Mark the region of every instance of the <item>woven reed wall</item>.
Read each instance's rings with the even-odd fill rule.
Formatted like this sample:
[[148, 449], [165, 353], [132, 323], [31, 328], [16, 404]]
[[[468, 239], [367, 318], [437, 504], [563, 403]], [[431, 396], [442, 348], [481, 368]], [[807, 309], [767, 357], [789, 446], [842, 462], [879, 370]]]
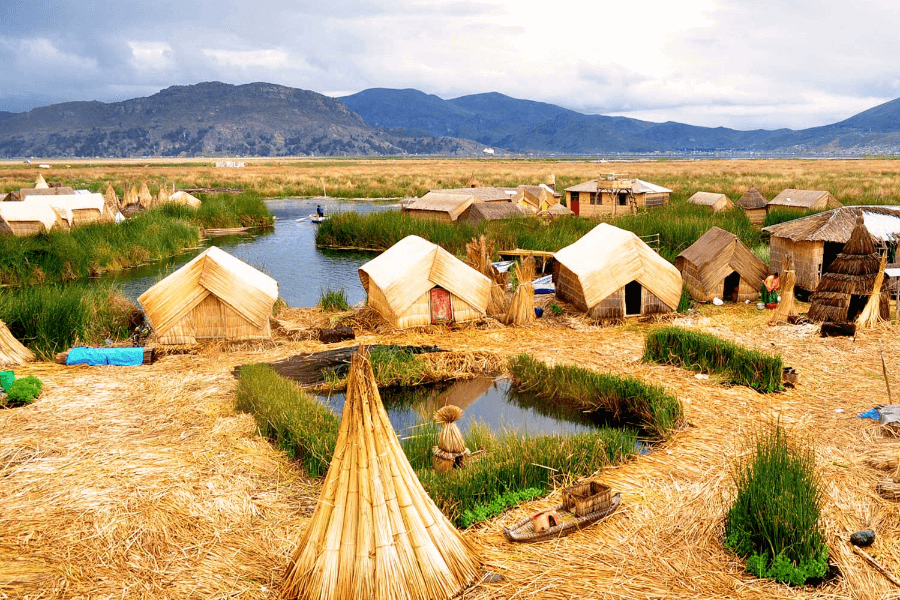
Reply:
[[699, 272], [695, 265], [689, 261], [683, 261], [681, 268], [681, 272], [684, 283], [686, 284], [690, 293], [691, 297], [700, 302], [711, 302], [716, 294], [710, 293], [705, 289], [701, 280]]
[[761, 227], [764, 223], [766, 215], [766, 210], [764, 207], [757, 209], [743, 209], [750, 222], [754, 226]]
[[599, 319], [616, 319], [623, 318], [625, 313], [625, 297], [624, 287], [619, 289], [587, 311], [592, 318]]
[[99, 210], [91, 208], [85, 209], [72, 209], [73, 219], [73, 226], [77, 226], [99, 221], [102, 215]]
[[368, 304], [390, 323], [396, 327], [399, 327], [397, 319], [392, 310], [382, 290], [375, 284], [371, 280], [365, 273], [362, 273], [367, 283], [367, 288]]
[[642, 286], [642, 298], [641, 315], [644, 316], [656, 314], [666, 314], [674, 311], [676, 307], [671, 307], [651, 292], [646, 288]]
[[588, 311], [583, 290], [577, 277], [572, 271], [563, 265], [559, 265], [559, 273], [556, 283], [556, 294], [559, 298], [572, 304], [581, 311]]
[[436, 211], [416, 209], [407, 209], [403, 211], [409, 216], [418, 219], [442, 221], [450, 222], [452, 219], [450, 213], [443, 211]]
[[787, 238], [772, 237], [770, 244], [770, 260], [769, 273], [781, 272], [785, 257], [789, 253], [793, 253], [796, 278], [795, 286], [811, 292], [815, 290], [819, 282], [819, 270], [824, 258], [824, 242], [818, 241], [800, 241], [794, 242]]
[[[430, 289], [415, 300], [412, 305], [392, 322], [398, 329], [431, 325]], [[480, 319], [484, 315], [457, 296], [451, 293], [451, 299], [453, 322], [461, 323]]]
[[653, 207], [662, 206], [668, 204], [669, 200], [669, 193], [655, 193], [653, 194], [638, 195], [644, 197], [643, 204], [638, 200], [638, 206]]
[[190, 311], [188, 315], [175, 324], [162, 335], [158, 336], [158, 343], [162, 345], [179, 345], [192, 344], [196, 343], [196, 339], [193, 334], [193, 316]]
[[36, 235], [44, 231], [44, 225], [39, 221], [6, 221], [15, 236], [25, 236]]

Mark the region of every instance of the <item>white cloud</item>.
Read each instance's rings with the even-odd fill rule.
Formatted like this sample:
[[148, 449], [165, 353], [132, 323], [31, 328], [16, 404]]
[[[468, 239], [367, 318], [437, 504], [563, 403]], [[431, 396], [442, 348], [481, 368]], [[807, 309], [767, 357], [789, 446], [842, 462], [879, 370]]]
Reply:
[[165, 42], [136, 42], [132, 41], [127, 43], [132, 51], [131, 63], [137, 71], [159, 71], [168, 69], [173, 66], [173, 55], [171, 46]]
[[272, 70], [281, 69], [291, 69], [293, 65], [287, 52], [281, 49], [239, 50], [211, 49], [203, 49], [201, 54], [212, 59], [221, 66], [244, 69], [255, 68], [260, 68]]

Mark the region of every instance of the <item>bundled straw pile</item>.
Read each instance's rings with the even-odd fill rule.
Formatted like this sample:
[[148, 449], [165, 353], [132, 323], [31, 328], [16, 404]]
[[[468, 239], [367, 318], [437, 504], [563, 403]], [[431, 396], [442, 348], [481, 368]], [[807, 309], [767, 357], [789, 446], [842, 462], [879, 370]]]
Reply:
[[886, 319], [881, 316], [881, 301], [884, 276], [885, 276], [886, 257], [886, 253], [882, 255], [878, 272], [873, 289], [863, 310], [860, 314], [857, 320], [857, 324], [858, 328], [873, 328]]
[[167, 188], [165, 186], [161, 186], [158, 192], [156, 201], [157, 205], [161, 205], [165, 204], [169, 202], [169, 196]]
[[118, 197], [111, 183], [108, 182], [107, 187], [104, 193], [104, 208], [102, 218], [103, 221], [114, 221], [117, 213], [120, 212], [120, 205]]
[[10, 331], [3, 321], [0, 321], [0, 365], [11, 366], [27, 363], [35, 360], [34, 354], [17, 340]]
[[286, 598], [349, 599], [384, 599], [435, 600], [455, 597], [471, 584], [479, 572], [481, 560], [474, 549], [448, 521], [425, 492], [406, 457], [384, 409], [369, 361], [361, 350], [352, 359], [345, 403], [336, 447], [316, 510], [290, 562], [282, 591]]
[[782, 283], [780, 293], [782, 298], [779, 302], [772, 321], [773, 323], [788, 322], [799, 316], [795, 302], [794, 293], [794, 289], [796, 282], [796, 275], [793, 265], [793, 255], [789, 252], [785, 258], [783, 264], [783, 276], [780, 278]]
[[507, 311], [505, 323], [515, 325], [523, 325], [533, 322], [536, 318], [534, 308], [534, 288], [532, 283], [535, 273], [535, 263], [533, 255], [529, 255], [520, 263], [516, 263], [513, 268], [518, 283], [517, 288]]
[[508, 306], [508, 302], [503, 275], [492, 265], [492, 258], [494, 250], [493, 242], [487, 241], [486, 237], [483, 235], [466, 244], [466, 261], [469, 266], [488, 277], [491, 281], [490, 299], [487, 308], [487, 314], [492, 317], [499, 318], [505, 317]]
[[121, 205], [123, 209], [140, 205], [140, 201], [136, 187], [133, 183], [126, 182], [125, 184], [123, 197]]
[[457, 466], [462, 466], [466, 457], [470, 452], [466, 447], [462, 434], [456, 423], [464, 413], [463, 409], [455, 405], [447, 405], [435, 412], [434, 420], [442, 426], [438, 441], [438, 445], [432, 448], [434, 458], [433, 462], [435, 470], [439, 472], [446, 472]]
[[[836, 323], [846, 323], [852, 321], [861, 313], [880, 280], [881, 259], [864, 224], [863, 218], [860, 214], [849, 240], [823, 276], [810, 300], [809, 318], [814, 321]], [[884, 319], [889, 318], [889, 295], [886, 287], [877, 292], [879, 316]]]
[[150, 192], [146, 182], [144, 181], [141, 185], [140, 189], [138, 193], [138, 200], [141, 208], [146, 209], [151, 208], [154, 204], [154, 198]]

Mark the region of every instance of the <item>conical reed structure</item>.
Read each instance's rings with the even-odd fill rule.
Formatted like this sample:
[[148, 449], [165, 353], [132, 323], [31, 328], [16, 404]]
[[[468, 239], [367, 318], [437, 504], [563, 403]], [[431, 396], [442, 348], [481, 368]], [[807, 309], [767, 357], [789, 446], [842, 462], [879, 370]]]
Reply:
[[104, 209], [100, 220], [109, 222], [114, 221], [116, 216], [120, 211], [120, 206], [118, 197], [112, 185], [108, 182], [104, 195]]
[[[863, 309], [874, 289], [880, 273], [881, 257], [875, 249], [871, 236], [865, 226], [863, 217], [860, 215], [848, 241], [823, 276], [810, 300], [809, 318], [814, 321], [837, 323], [854, 322]], [[879, 316], [884, 319], [889, 318], [889, 297], [888, 290], [882, 286], [879, 295]]]
[[122, 202], [122, 208], [128, 208], [140, 204], [137, 189], [134, 183], [126, 182], [125, 184]]
[[150, 208], [155, 205], [153, 196], [150, 192], [146, 182], [144, 181], [141, 185], [140, 189], [138, 193], [138, 199], [140, 206], [144, 209]]
[[38, 174], [35, 180], [34, 189], [45, 189], [49, 188], [49, 186], [42, 174], [38, 173]]
[[7, 366], [15, 366], [36, 360], [34, 354], [17, 340], [10, 331], [3, 321], [0, 321], [0, 365]]
[[505, 317], [508, 307], [508, 302], [504, 278], [492, 264], [491, 259], [493, 255], [494, 247], [492, 242], [487, 241], [486, 237], [482, 235], [466, 244], [466, 261], [469, 266], [488, 277], [491, 281], [490, 299], [486, 311], [489, 316], [501, 319]]
[[865, 306], [858, 318], [856, 322], [858, 329], [866, 329], [873, 328], [884, 320], [881, 315], [881, 294], [885, 272], [886, 260], [887, 254], [882, 255], [878, 274], [873, 289]]
[[434, 420], [442, 426], [439, 436], [438, 444], [431, 449], [434, 456], [433, 463], [435, 470], [441, 472], [446, 472], [457, 466], [462, 466], [466, 456], [470, 453], [466, 447], [461, 431], [456, 423], [464, 413], [463, 409], [455, 405], [447, 405], [435, 412]]
[[160, 186], [156, 199], [156, 205], [161, 205], [165, 204], [169, 202], [169, 196], [167, 188], [164, 186]]
[[782, 267], [783, 273], [780, 279], [781, 283], [780, 291], [781, 299], [779, 302], [772, 321], [774, 323], [779, 323], [790, 322], [792, 318], [796, 318], [799, 314], [796, 307], [794, 292], [794, 288], [796, 283], [796, 274], [793, 265], [793, 257], [790, 252], [785, 258]]
[[324, 600], [446, 600], [458, 595], [473, 582], [479, 573], [481, 561], [474, 548], [459, 533], [437, 508], [422, 487], [402, 449], [381, 401], [370, 363], [361, 350], [352, 358], [344, 408], [335, 451], [316, 510], [289, 564], [282, 592], [285, 597]]
[[533, 322], [536, 318], [534, 308], [534, 292], [533, 281], [535, 273], [535, 263], [533, 255], [529, 255], [522, 260], [521, 267], [518, 263], [513, 267], [518, 284], [507, 313], [505, 321], [507, 324], [522, 325]]

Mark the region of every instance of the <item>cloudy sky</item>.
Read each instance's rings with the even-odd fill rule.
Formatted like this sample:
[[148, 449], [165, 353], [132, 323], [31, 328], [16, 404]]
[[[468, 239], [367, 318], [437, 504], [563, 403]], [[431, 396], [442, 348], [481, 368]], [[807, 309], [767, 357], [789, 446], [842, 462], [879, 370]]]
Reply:
[[834, 122], [900, 96], [900, 2], [893, 0], [628, 0], [620, 2], [579, 0], [261, 0], [157, 0], [135, 3], [118, 0], [0, 0], [0, 110], [21, 111], [51, 103], [76, 100], [116, 101], [151, 95], [166, 87], [216, 80], [236, 84], [264, 81], [339, 96], [374, 87], [413, 88], [445, 98], [494, 91], [518, 98], [547, 102], [582, 112], [742, 129], [790, 127], [796, 129]]

